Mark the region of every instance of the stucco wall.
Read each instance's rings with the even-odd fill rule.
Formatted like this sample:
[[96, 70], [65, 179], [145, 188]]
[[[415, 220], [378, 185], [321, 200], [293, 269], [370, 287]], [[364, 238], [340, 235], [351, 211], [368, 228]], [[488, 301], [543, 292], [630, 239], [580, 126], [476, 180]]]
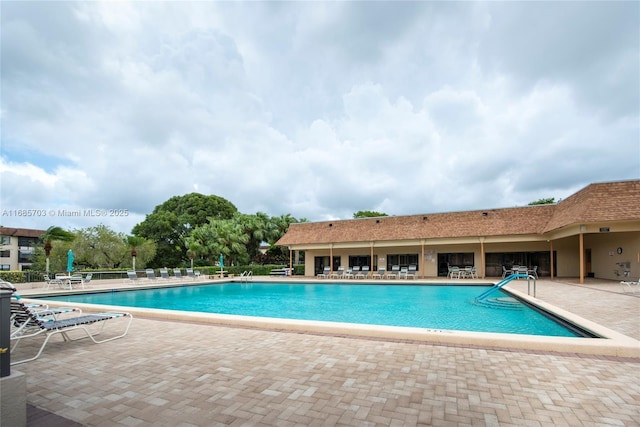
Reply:
[[[632, 279], [637, 280], [640, 275], [640, 232], [634, 232], [630, 233], [604, 233], [588, 235], [585, 236], [585, 249], [591, 248], [592, 253], [592, 270], [596, 278], [619, 280]], [[618, 247], [623, 251], [620, 255], [618, 252]], [[625, 276], [625, 271], [630, 272]]]

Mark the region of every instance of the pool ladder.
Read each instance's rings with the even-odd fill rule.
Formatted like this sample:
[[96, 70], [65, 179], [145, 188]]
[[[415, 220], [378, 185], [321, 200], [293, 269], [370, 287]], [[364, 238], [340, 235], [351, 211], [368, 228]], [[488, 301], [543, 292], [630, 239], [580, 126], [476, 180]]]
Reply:
[[244, 271], [240, 276], [240, 281], [243, 282], [247, 282], [253, 279], [252, 271]]

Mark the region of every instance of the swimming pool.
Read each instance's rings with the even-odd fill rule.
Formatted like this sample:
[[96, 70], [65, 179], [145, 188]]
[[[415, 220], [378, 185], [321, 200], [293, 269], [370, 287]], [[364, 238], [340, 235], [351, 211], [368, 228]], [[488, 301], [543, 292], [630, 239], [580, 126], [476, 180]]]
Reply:
[[357, 284], [287, 284], [254, 282], [180, 286], [139, 290], [105, 292], [47, 297], [47, 300], [117, 306], [174, 310], [286, 319], [292, 319], [450, 330], [564, 337], [581, 337], [577, 331], [512, 297], [501, 290], [496, 291], [496, 299], [506, 304], [480, 305], [475, 303], [475, 298], [490, 286], [394, 285]]

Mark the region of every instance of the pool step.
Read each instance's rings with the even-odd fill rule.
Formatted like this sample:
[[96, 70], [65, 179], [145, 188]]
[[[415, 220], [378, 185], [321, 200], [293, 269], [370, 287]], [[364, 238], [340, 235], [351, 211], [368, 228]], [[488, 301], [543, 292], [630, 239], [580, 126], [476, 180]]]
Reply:
[[510, 297], [498, 297], [494, 298], [485, 298], [479, 301], [476, 301], [476, 304], [484, 306], [491, 308], [499, 309], [522, 310], [523, 306], [517, 299]]

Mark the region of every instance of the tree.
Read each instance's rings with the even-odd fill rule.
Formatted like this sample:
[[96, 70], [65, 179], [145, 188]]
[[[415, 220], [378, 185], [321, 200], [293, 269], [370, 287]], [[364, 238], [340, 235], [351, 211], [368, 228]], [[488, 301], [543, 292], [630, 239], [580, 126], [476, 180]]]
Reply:
[[145, 243], [146, 239], [142, 237], [138, 236], [126, 236], [125, 241], [130, 250], [131, 255], [132, 259], [132, 270], [136, 271], [136, 264], [137, 248], [141, 246]]
[[[273, 263], [279, 263], [284, 261], [286, 262], [289, 258], [288, 248], [279, 246], [275, 246], [275, 243], [285, 234], [292, 223], [305, 222], [309, 221], [305, 218], [298, 220], [289, 214], [285, 214], [278, 217], [272, 217], [271, 220], [273, 222], [275, 230], [268, 242], [271, 246], [267, 251], [266, 257], [262, 257], [266, 262]], [[299, 263], [300, 257], [300, 253], [296, 249], [294, 257], [294, 263]]]
[[188, 253], [190, 260], [190, 265], [193, 270], [194, 264], [194, 258], [202, 251], [202, 247], [200, 243], [194, 239], [192, 239], [190, 235], [186, 240], [186, 242], [188, 249]]
[[133, 227], [132, 234], [152, 240], [157, 246], [157, 252], [150, 264], [155, 267], [180, 265], [188, 258], [186, 239], [195, 228], [207, 224], [210, 218], [215, 219], [229, 219], [237, 212], [237, 208], [230, 202], [223, 198], [213, 195], [204, 195], [197, 193], [192, 193], [182, 196], [176, 196], [172, 197], [160, 205], [156, 206], [151, 214], [147, 215], [145, 220]]
[[543, 198], [529, 203], [528, 205], [541, 205], [552, 204], [556, 203], [554, 197], [550, 197], [552, 198]]
[[186, 242], [188, 246], [199, 248], [199, 253], [207, 259], [213, 266], [220, 255], [236, 263], [247, 263], [249, 259], [247, 248], [248, 236], [239, 223], [232, 220], [211, 219], [209, 223], [198, 227], [192, 231]]
[[40, 238], [44, 244], [44, 248], [46, 259], [46, 268], [45, 270], [48, 275], [50, 268], [50, 256], [53, 245], [52, 244], [53, 241], [58, 241], [69, 242], [74, 240], [75, 236], [72, 232], [67, 231], [57, 226], [50, 226], [46, 231]]
[[[97, 226], [76, 230], [76, 238], [73, 243], [72, 248], [75, 254], [76, 263], [86, 269], [117, 268], [127, 268], [135, 263], [143, 269], [147, 262], [155, 256], [155, 244], [147, 239], [133, 239], [134, 250], [126, 235], [111, 230], [108, 226], [101, 224]], [[134, 251], [135, 257], [131, 256]]]
[[382, 213], [374, 211], [358, 211], [353, 214], [353, 218], [361, 218], [378, 217], [389, 216], [385, 213]]

